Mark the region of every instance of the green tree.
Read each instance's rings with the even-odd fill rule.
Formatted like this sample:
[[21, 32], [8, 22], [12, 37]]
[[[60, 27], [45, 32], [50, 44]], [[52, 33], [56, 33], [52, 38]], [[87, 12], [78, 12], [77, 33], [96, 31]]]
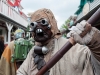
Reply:
[[[70, 22], [70, 20], [68, 18], [62, 26], [61, 25], [60, 31], [67, 30], [68, 30], [68, 25]], [[64, 36], [63, 37], [67, 38], [66, 37], [66, 33], [62, 35]]]

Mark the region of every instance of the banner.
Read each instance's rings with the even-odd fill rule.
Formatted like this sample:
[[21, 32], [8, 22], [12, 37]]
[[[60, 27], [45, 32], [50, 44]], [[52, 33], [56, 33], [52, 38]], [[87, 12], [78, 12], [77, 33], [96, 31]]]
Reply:
[[14, 6], [14, 3], [10, 0], [7, 1], [9, 5]]
[[8, 4], [14, 7], [14, 6], [18, 6], [19, 7], [21, 0], [16, 0], [13, 2], [12, 0], [8, 0]]
[[19, 7], [21, 0], [15, 0], [14, 6], [18, 6]]

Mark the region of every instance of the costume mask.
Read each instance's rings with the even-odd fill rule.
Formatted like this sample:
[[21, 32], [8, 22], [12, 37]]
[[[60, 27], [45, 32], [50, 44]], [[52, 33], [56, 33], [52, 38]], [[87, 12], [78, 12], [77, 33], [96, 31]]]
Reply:
[[51, 26], [48, 21], [49, 20], [43, 18], [41, 19], [31, 23], [30, 26], [32, 32], [34, 32], [34, 37], [35, 41], [40, 42], [44, 42], [48, 40], [52, 37]]
[[34, 33], [34, 37], [35, 41], [40, 42], [46, 42], [46, 39], [48, 41], [51, 37], [55, 38], [59, 38], [61, 35], [57, 27], [57, 23], [55, 18], [51, 10], [50, 9], [42, 8], [44, 9], [40, 9], [34, 12], [31, 16], [31, 23], [32, 27], [31, 27]]

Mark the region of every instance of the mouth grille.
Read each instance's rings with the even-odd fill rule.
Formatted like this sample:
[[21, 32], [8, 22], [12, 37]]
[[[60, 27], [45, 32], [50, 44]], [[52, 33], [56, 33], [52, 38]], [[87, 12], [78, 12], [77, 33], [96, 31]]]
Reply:
[[43, 30], [41, 29], [37, 29], [36, 32], [37, 35], [40, 36], [44, 36], [45, 34]]

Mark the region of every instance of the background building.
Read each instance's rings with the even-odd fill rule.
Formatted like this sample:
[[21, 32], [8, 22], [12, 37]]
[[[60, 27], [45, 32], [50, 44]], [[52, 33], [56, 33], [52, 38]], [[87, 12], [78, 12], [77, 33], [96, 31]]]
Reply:
[[3, 35], [4, 37], [4, 43], [7, 44], [11, 41], [11, 36], [12, 32], [13, 32], [18, 28], [22, 28], [20, 29], [26, 30], [26, 28], [28, 24], [27, 16], [22, 12], [23, 7], [20, 5], [21, 0], [0, 0], [0, 35]]
[[[83, 20], [88, 20], [100, 7], [100, 0], [80, 0], [80, 3], [79, 8], [75, 13], [77, 16], [77, 22], [75, 23], [77, 23]], [[93, 26], [98, 27], [96, 28], [100, 29], [100, 18]]]

